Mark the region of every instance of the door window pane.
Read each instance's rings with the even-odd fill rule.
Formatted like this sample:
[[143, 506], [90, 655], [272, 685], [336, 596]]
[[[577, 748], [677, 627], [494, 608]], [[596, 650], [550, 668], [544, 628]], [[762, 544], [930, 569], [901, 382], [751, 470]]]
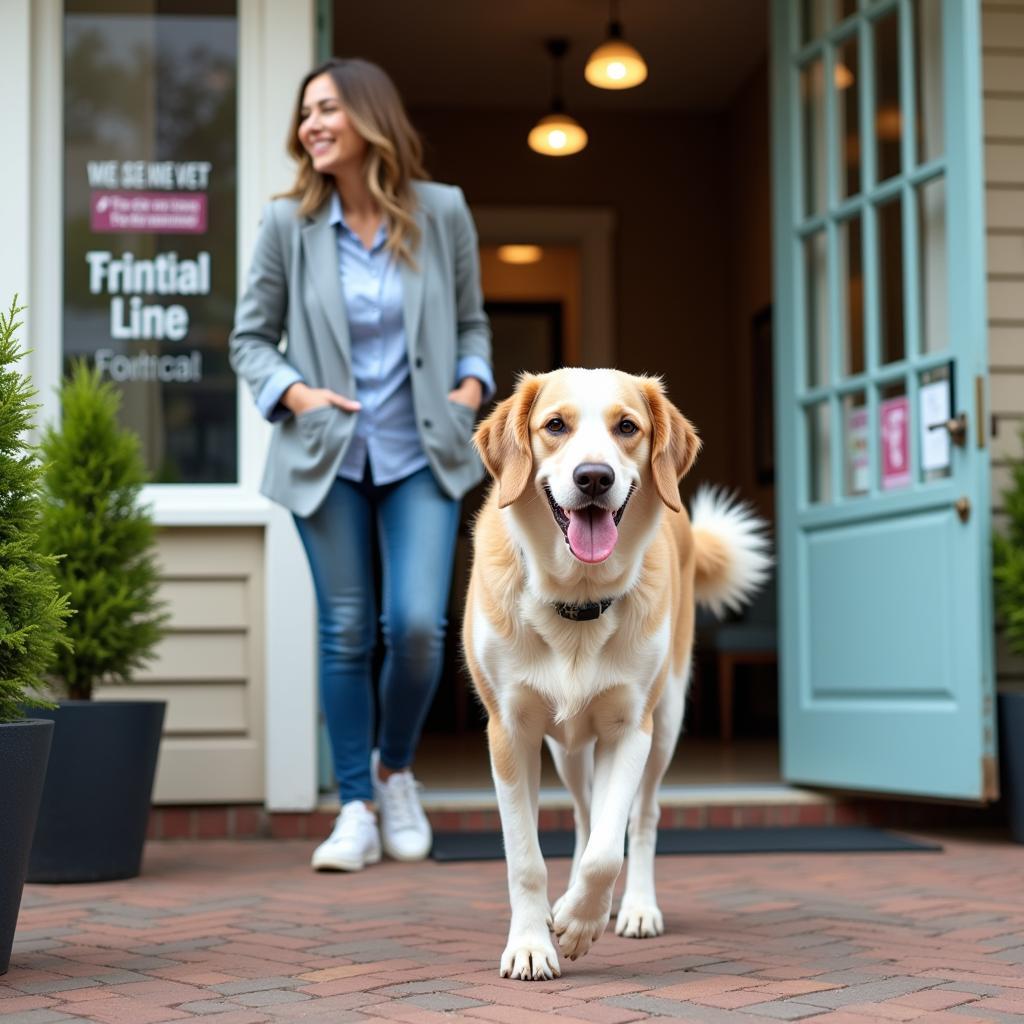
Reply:
[[826, 20], [828, 13], [828, 0], [801, 0], [801, 23], [802, 29], [801, 38], [804, 43], [812, 41], [824, 34], [828, 27]]
[[839, 113], [840, 151], [842, 158], [841, 176], [844, 184], [843, 196], [857, 195], [861, 187], [860, 163], [861, 159], [861, 145], [859, 111], [860, 94], [859, 83], [859, 44], [856, 34], [838, 47], [834, 75], [835, 84], [839, 100], [837, 107]]
[[864, 346], [864, 312], [861, 217], [855, 217], [838, 225], [840, 259], [844, 260], [840, 278], [843, 289], [841, 300], [843, 335], [842, 340], [843, 362], [843, 374], [848, 377], [865, 371]]
[[917, 189], [918, 214], [921, 322], [921, 351], [926, 354], [943, 350], [948, 346], [948, 302], [949, 290], [946, 224], [946, 192], [944, 178], [937, 178]]
[[906, 487], [911, 483], [910, 460], [910, 442], [911, 420], [909, 403], [904, 382], [900, 381], [883, 386], [879, 390], [879, 455], [880, 485], [883, 490], [894, 490]]
[[806, 382], [808, 387], [825, 386], [829, 381], [829, 315], [827, 269], [827, 248], [825, 232], [818, 232], [804, 240], [806, 301]]
[[876, 177], [879, 182], [899, 173], [901, 165], [900, 148], [903, 126], [903, 119], [899, 96], [898, 17], [895, 12], [879, 19], [875, 27], [875, 124], [877, 159]]
[[920, 477], [925, 482], [947, 478], [951, 475], [952, 449], [951, 435], [946, 425], [954, 415], [950, 368], [946, 365], [921, 373], [918, 380], [919, 421], [921, 425], [921, 458]]
[[139, 434], [148, 468], [155, 482], [234, 482], [237, 478], [236, 379], [227, 362], [227, 344], [235, 305], [237, 164], [236, 153], [238, 30], [235, 4], [215, 0], [199, 5], [182, 0], [127, 5], [116, 0], [67, 0], [64, 19], [64, 289], [63, 334], [65, 365], [74, 357], [85, 357], [122, 390], [122, 422]]
[[844, 440], [843, 448], [844, 468], [844, 495], [851, 496], [866, 494], [870, 487], [869, 438], [868, 410], [865, 391], [859, 391], [842, 397]]
[[879, 206], [877, 213], [879, 257], [878, 261], [879, 301], [880, 321], [879, 326], [881, 363], [890, 363], [903, 359], [905, 355], [904, 324], [904, 297], [901, 203], [898, 199]]
[[915, 0], [913, 11], [916, 51], [916, 90], [917, 144], [918, 160], [923, 163], [941, 156], [944, 150], [944, 114], [943, 110], [944, 88], [942, 69], [942, 4], [931, 0]]
[[819, 402], [805, 409], [807, 444], [808, 502], [813, 503], [826, 503], [831, 501], [831, 454], [829, 402]]
[[805, 216], [809, 217], [824, 211], [827, 199], [825, 112], [823, 66], [821, 60], [816, 60], [801, 70], [801, 92], [803, 105], [804, 199]]

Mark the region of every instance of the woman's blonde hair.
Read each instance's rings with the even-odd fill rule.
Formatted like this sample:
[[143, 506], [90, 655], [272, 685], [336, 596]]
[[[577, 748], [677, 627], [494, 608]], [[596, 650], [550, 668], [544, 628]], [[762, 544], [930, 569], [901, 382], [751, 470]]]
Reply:
[[420, 230], [414, 217], [417, 204], [412, 182], [429, 178], [422, 164], [422, 143], [408, 116], [396, 87], [384, 70], [374, 63], [358, 58], [343, 59], [332, 58], [307, 73], [300, 86], [287, 142], [287, 151], [298, 162], [298, 171], [291, 190], [281, 195], [299, 199], [299, 216], [308, 216], [320, 209], [329, 199], [334, 188], [334, 179], [315, 170], [311, 158], [298, 139], [304, 93], [309, 82], [323, 74], [329, 74], [337, 87], [343, 108], [357, 131], [368, 142], [364, 167], [369, 191], [382, 210], [388, 229], [387, 249], [411, 265], [415, 265], [413, 254], [419, 243]]

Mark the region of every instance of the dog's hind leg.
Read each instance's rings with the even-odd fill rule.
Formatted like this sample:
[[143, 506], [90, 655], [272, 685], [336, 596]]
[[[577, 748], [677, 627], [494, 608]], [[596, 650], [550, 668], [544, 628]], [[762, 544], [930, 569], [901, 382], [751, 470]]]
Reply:
[[571, 752], [555, 739], [547, 735], [546, 741], [558, 774], [571, 796], [573, 803], [575, 827], [575, 844], [569, 886], [575, 879], [582, 854], [590, 835], [590, 805], [593, 782], [593, 742]]
[[631, 812], [628, 833], [629, 842], [626, 883], [616, 921], [615, 934], [627, 937], [650, 937], [664, 932], [663, 918], [656, 899], [654, 871], [657, 833], [660, 810], [657, 800], [658, 789], [674, 752], [682, 724], [687, 680], [670, 679], [654, 712], [651, 749]]

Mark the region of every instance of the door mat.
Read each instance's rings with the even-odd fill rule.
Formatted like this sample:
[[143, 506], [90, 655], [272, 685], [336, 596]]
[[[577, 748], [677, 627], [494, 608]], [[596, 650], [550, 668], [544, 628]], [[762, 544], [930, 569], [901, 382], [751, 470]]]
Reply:
[[[657, 842], [657, 855], [760, 853], [863, 852], [941, 852], [942, 846], [931, 841], [912, 838], [870, 826], [786, 826], [780, 827], [738, 827], [659, 830]], [[504, 855], [501, 833], [497, 832], [435, 832], [431, 857], [436, 861], [443, 862], [502, 859]], [[568, 831], [540, 832], [540, 843], [543, 856], [551, 858], [572, 857], [575, 835]]]

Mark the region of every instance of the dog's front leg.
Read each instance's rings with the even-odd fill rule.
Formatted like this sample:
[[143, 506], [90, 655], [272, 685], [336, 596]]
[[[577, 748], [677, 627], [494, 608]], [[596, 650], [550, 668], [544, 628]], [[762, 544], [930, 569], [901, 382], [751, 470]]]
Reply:
[[524, 725], [513, 731], [507, 729], [494, 717], [487, 724], [492, 771], [496, 788], [507, 863], [511, 918], [508, 942], [500, 962], [500, 976], [526, 980], [550, 979], [560, 975], [558, 958], [549, 936], [548, 924], [549, 910], [546, 867], [541, 853], [537, 831], [537, 808], [540, 772], [540, 749], [543, 731]]
[[555, 906], [554, 927], [562, 953], [573, 960], [585, 954], [603, 932], [609, 920], [614, 885], [623, 865], [625, 834], [630, 807], [636, 793], [651, 744], [650, 734], [637, 727], [628, 727], [618, 736], [598, 740], [596, 747], [590, 836], [571, 886]]

